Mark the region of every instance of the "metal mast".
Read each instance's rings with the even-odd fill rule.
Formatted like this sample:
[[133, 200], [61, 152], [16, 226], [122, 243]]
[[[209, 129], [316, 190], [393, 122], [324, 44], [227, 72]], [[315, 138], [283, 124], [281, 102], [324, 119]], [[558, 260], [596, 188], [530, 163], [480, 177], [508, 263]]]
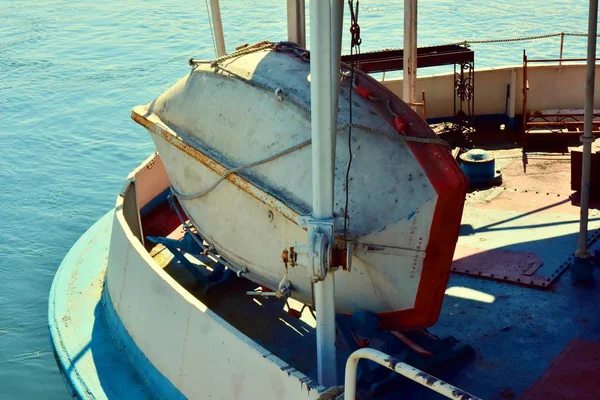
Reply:
[[217, 56], [220, 57], [226, 54], [225, 42], [221, 17], [220, 9], [219, 0], [210, 0], [210, 7], [213, 23], [213, 27], [216, 45], [217, 51]]
[[592, 144], [595, 139], [592, 133], [593, 127], [595, 75], [596, 44], [597, 36], [598, 0], [590, 0], [589, 5], [588, 35], [587, 58], [586, 83], [586, 95], [584, 121], [584, 133], [580, 139], [583, 144], [582, 178], [580, 212], [580, 222], [579, 245], [576, 255], [579, 258], [589, 258], [589, 253], [587, 247], [589, 196], [590, 181], [591, 151]]
[[334, 240], [334, 176], [338, 94], [339, 90], [339, 70], [341, 51], [341, 33], [343, 21], [343, 0], [310, 0], [310, 39], [311, 107], [313, 212], [308, 222], [308, 245], [312, 268], [311, 273], [315, 292], [318, 374], [319, 383], [326, 387], [334, 386], [336, 382], [336, 358], [335, 289], [333, 273], [329, 269], [327, 253]]

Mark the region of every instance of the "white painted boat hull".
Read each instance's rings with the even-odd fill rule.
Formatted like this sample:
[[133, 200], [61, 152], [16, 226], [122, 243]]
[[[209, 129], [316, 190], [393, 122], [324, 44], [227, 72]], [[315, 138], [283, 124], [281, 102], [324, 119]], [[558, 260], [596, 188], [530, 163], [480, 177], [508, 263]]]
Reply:
[[[349, 189], [349, 237], [354, 244], [351, 272], [336, 273], [336, 312], [368, 311], [378, 313], [384, 326], [396, 329], [422, 328], [436, 322], [449, 274], [452, 256], [458, 233], [466, 185], [462, 173], [448, 152], [441, 145], [400, 141], [391, 123], [394, 115], [387, 113], [387, 100], [405, 122], [407, 136], [435, 139], [427, 124], [391, 93], [367, 76], [357, 72], [358, 82], [379, 98], [374, 102], [353, 94], [353, 123], [373, 129], [354, 128], [352, 132], [353, 157]], [[189, 195], [210, 187], [224, 171], [263, 159], [310, 139], [310, 102], [309, 64], [292, 55], [266, 49], [223, 62], [236, 77], [208, 66], [197, 68], [148, 106], [134, 108], [133, 118], [149, 130], [163, 161], [172, 185], [178, 193]], [[296, 218], [311, 212], [311, 149], [308, 145], [282, 157], [229, 177], [205, 195], [180, 202], [190, 220], [204, 238], [235, 266], [249, 271], [276, 285], [283, 277], [282, 249], [306, 243], [306, 232], [298, 226]], [[344, 215], [348, 130], [338, 131], [336, 155], [335, 210], [338, 215]], [[312, 304], [312, 290], [307, 271], [298, 265], [289, 272], [293, 298]], [[339, 125], [348, 122], [349, 82], [341, 83]], [[337, 239], [342, 240], [343, 232], [337, 231]]]

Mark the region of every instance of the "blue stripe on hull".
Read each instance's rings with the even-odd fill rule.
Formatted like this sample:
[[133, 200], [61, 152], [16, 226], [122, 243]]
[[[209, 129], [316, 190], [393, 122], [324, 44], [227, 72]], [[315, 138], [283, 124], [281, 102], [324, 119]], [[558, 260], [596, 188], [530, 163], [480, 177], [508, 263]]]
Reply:
[[49, 326], [51, 339], [60, 370], [74, 397], [85, 399], [181, 399], [185, 398], [170, 381], [157, 370], [137, 346], [121, 322], [112, 304], [107, 290], [103, 290], [113, 216], [112, 210], [102, 218], [81, 237], [68, 253], [57, 272], [51, 289], [49, 303]]

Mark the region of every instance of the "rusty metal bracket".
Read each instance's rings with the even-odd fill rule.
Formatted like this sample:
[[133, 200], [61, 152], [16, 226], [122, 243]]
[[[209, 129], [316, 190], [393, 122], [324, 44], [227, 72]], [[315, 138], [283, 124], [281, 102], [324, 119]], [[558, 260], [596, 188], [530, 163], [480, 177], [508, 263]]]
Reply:
[[310, 216], [300, 216], [298, 219], [298, 226], [308, 229], [308, 243], [304, 245], [295, 246], [293, 258], [296, 265], [302, 265], [306, 267], [309, 276], [309, 280], [314, 283], [324, 280], [331, 267], [331, 251], [334, 241], [334, 232], [336, 224], [336, 218], [326, 219], [316, 219]]

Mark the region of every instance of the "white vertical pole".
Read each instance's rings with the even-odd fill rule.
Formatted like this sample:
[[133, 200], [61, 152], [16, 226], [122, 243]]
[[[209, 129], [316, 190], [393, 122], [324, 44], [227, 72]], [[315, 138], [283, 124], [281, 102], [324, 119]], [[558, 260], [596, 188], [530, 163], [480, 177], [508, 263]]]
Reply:
[[[331, 5], [329, 0], [311, 0], [310, 7], [310, 39], [311, 105], [312, 161], [313, 219], [328, 219], [333, 217], [333, 199], [334, 160], [333, 145], [335, 139], [331, 113], [333, 105], [332, 90], [332, 46], [330, 26], [331, 22]], [[328, 387], [335, 385], [336, 381], [335, 320], [334, 295], [334, 283], [333, 274], [329, 273], [324, 280], [315, 284], [315, 305], [317, 317], [316, 329], [317, 337], [318, 380], [321, 385]]]
[[212, 15], [214, 34], [217, 47], [217, 56], [220, 57], [226, 54], [225, 42], [224, 38], [223, 29], [220, 10], [219, 0], [210, 0], [211, 15]]
[[515, 69], [511, 69], [510, 72], [509, 93], [508, 106], [507, 115], [508, 113], [508, 119], [509, 129], [513, 131], [515, 124], [515, 120], [516, 98], [516, 78], [517, 74]]
[[560, 48], [559, 53], [559, 66], [562, 65], [563, 52], [564, 46], [564, 32], [561, 32]]
[[584, 133], [580, 139], [583, 144], [582, 180], [581, 191], [580, 218], [579, 248], [576, 252], [576, 256], [580, 258], [585, 258], [589, 257], [587, 246], [589, 195], [591, 160], [591, 147], [594, 137], [592, 133], [593, 125], [595, 77], [596, 42], [597, 36], [598, 0], [589, 0], [588, 36], [587, 58], [586, 79], [586, 96], [584, 120]]
[[416, 103], [416, 88], [417, 66], [417, 0], [404, 0], [404, 43], [403, 76], [403, 100], [407, 103]]
[[319, 384], [328, 388], [336, 385], [336, 377], [337, 373], [335, 340], [336, 336], [335, 315], [335, 285], [333, 273], [329, 273], [325, 280], [314, 284], [315, 298], [317, 345], [318, 379]]
[[332, 121], [332, 127], [334, 130], [332, 137], [332, 152], [335, 160], [336, 140], [335, 142], [338, 122], [338, 110], [339, 98], [340, 76], [342, 37], [343, 18], [344, 4], [344, 0], [331, 0], [331, 31], [332, 53], [331, 65], [332, 83], [331, 87], [332, 95], [332, 109], [331, 113]]
[[306, 48], [305, 25], [305, 0], [287, 0], [287, 12], [288, 34], [288, 40], [297, 43], [302, 48]]
[[311, 30], [310, 47], [311, 99], [312, 164], [313, 168], [313, 217], [319, 219], [326, 219], [333, 217], [333, 175], [334, 167], [331, 150], [332, 144], [332, 128], [331, 124], [332, 94], [330, 22], [330, 1], [312, 0], [310, 10], [310, 26]]

